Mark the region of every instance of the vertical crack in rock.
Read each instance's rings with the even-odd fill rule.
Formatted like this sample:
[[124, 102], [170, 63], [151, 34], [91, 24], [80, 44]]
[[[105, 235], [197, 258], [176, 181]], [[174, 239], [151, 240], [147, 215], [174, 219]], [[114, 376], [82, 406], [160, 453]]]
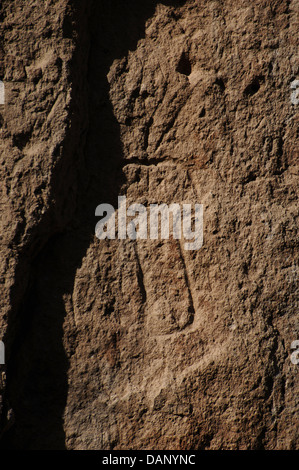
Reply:
[[141, 293], [143, 306], [145, 306], [147, 296], [145, 287], [144, 282], [144, 276], [140, 261], [140, 260], [138, 253], [138, 249], [137, 244], [138, 243], [134, 244], [134, 250], [136, 258], [138, 271], [137, 270], [138, 283]]

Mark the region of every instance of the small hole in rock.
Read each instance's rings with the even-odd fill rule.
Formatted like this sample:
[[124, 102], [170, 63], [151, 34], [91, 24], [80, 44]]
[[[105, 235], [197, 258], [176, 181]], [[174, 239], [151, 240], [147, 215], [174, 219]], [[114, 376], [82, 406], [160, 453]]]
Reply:
[[176, 71], [184, 75], [189, 76], [191, 73], [192, 68], [191, 65], [190, 61], [186, 53], [182, 53], [182, 54], [179, 61], [177, 66]]
[[225, 85], [223, 80], [221, 79], [223, 78], [217, 78], [215, 82], [217, 86], [218, 85], [220, 87], [221, 91], [224, 91], [225, 89]]
[[255, 95], [253, 94], [257, 93], [260, 88], [260, 79], [257, 77], [253, 79], [249, 85], [245, 88], [244, 93], [245, 95], [250, 96]]
[[150, 95], [149, 94], [147, 90], [143, 90], [141, 93], [141, 97], [145, 99], [146, 98]]
[[23, 150], [23, 149], [29, 141], [31, 136], [31, 131], [27, 131], [29, 132], [25, 132], [17, 134], [13, 136], [13, 145], [20, 149], [18, 150]]

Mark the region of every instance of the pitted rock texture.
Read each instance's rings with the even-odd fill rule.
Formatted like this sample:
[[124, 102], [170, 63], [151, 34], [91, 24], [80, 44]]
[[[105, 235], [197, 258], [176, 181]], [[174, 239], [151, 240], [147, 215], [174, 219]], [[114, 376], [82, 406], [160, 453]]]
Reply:
[[[79, 3], [56, 0], [41, 3], [20, 1], [2, 3], [1, 69], [6, 91], [6, 104], [1, 106], [1, 207], [1, 335], [6, 347], [6, 365], [2, 367], [1, 448], [37, 449], [298, 449], [298, 366], [290, 361], [291, 343], [299, 338], [298, 307], [298, 107], [291, 98], [291, 85], [298, 77], [298, 2], [269, 0], [245, 1], [99, 1]], [[104, 202], [117, 207], [118, 195], [126, 195], [128, 205], [134, 202], [143, 204], [202, 203], [204, 212], [204, 242], [200, 250], [185, 251], [184, 240], [99, 240], [95, 235], [95, 207]]]

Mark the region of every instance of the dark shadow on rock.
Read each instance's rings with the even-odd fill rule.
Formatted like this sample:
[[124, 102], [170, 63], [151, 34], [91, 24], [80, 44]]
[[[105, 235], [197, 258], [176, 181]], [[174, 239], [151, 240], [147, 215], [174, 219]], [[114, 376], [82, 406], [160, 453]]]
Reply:
[[[67, 351], [64, 343], [65, 297], [72, 294], [76, 273], [93, 239], [96, 221], [95, 209], [98, 204], [105, 202], [117, 207], [117, 198], [123, 179], [122, 169], [123, 159], [119, 126], [114, 116], [109, 97], [109, 89], [106, 76], [114, 59], [125, 57], [129, 50], [135, 50], [139, 39], [144, 37], [145, 21], [152, 16], [158, 2], [153, 0], [103, 1], [94, 0], [90, 7], [89, 34], [89, 52], [86, 47], [81, 53], [89, 54], [87, 76], [79, 79], [87, 81], [89, 122], [87, 135], [80, 137], [85, 139], [83, 158], [75, 162], [72, 154], [52, 183], [56, 210], [63, 214], [68, 201], [61, 197], [63, 186], [70, 187], [70, 171], [76, 172], [76, 207], [70, 220], [50, 235], [45, 233], [40, 243], [37, 236], [31, 242], [28, 253], [21, 256], [28, 261], [20, 264], [15, 283], [21, 282], [24, 276], [29, 279], [22, 305], [9, 319], [8, 332], [5, 340], [9, 346], [7, 369], [7, 387], [4, 399], [4, 412], [1, 427], [9, 429], [2, 436], [0, 449], [65, 449], [65, 437], [63, 417], [68, 391], [68, 358], [76, 344], [76, 331], [70, 331], [67, 341]], [[78, 60], [72, 64], [73, 81], [86, 72], [78, 69]], [[14, 412], [14, 425], [6, 421], [6, 415], [11, 406]], [[165, 0], [160, 3], [176, 6], [182, 5], [185, 1]], [[42, 246], [31, 255], [33, 245]], [[62, 161], [69, 151], [65, 144]], [[67, 35], [71, 34], [68, 26]]]

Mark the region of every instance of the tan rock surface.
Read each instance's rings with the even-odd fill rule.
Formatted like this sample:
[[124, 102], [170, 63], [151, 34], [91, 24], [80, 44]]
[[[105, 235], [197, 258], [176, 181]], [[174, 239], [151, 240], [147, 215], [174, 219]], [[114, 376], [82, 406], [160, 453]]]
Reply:
[[[2, 448], [138, 449], [298, 449], [298, 366], [290, 361], [291, 343], [299, 338], [298, 307], [298, 107], [291, 100], [291, 83], [298, 78], [298, 1], [260, 0], [250, 4], [244, 1], [139, 1], [86, 2], [79, 8], [63, 0], [4, 3], [2, 7], [1, 42], [6, 101], [1, 107], [1, 335], [6, 347], [7, 366], [2, 366]], [[123, 194], [129, 203], [203, 203], [204, 212], [204, 243], [198, 251], [186, 251], [183, 240], [100, 240], [95, 237], [95, 207], [105, 202], [117, 207], [117, 196]]]

